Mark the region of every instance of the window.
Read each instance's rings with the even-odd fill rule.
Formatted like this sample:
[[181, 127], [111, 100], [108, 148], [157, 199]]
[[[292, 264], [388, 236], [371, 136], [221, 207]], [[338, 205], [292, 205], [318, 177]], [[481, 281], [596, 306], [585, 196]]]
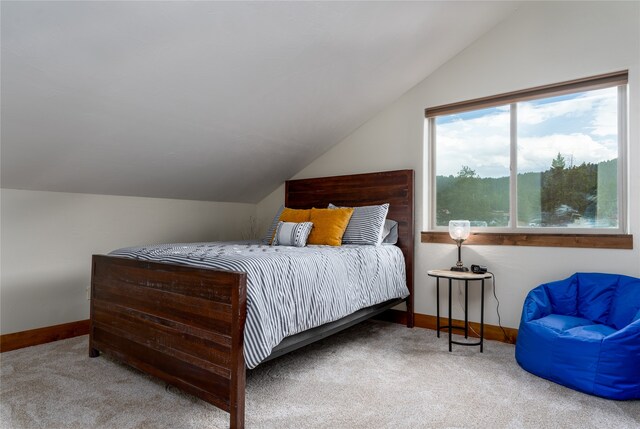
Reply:
[[593, 233], [613, 234], [625, 232], [625, 164], [627, 71], [593, 77], [491, 97], [427, 109], [430, 161], [430, 188], [431, 196], [430, 229], [437, 230], [447, 226], [451, 219], [469, 219], [475, 231], [512, 232]]

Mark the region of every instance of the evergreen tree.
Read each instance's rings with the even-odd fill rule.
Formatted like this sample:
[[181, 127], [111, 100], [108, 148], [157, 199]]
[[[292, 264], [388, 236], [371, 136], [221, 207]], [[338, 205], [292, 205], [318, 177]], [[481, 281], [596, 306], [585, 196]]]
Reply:
[[565, 200], [565, 159], [559, 152], [557, 157], [552, 160], [550, 170], [543, 173], [541, 199], [542, 217], [544, 223], [548, 223], [557, 224], [559, 221], [556, 214], [562, 205], [566, 205]]
[[[585, 225], [617, 226], [617, 159], [602, 162], [597, 164], [583, 163], [578, 166], [572, 164], [567, 166], [565, 157], [558, 153], [547, 171], [518, 174], [517, 178], [518, 196], [518, 224], [522, 226], [561, 226], [584, 220]], [[480, 178], [472, 168], [462, 165], [456, 176], [437, 176], [436, 217], [437, 225], [446, 226], [451, 219], [467, 219], [477, 222], [485, 222], [490, 226], [507, 226], [509, 218], [509, 177], [491, 178]]]

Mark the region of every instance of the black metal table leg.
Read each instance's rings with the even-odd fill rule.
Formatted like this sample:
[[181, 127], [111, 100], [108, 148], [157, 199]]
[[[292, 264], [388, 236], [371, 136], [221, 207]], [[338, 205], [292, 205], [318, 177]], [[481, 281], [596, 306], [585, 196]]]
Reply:
[[484, 328], [484, 286], [485, 284], [484, 277], [481, 282], [481, 312], [480, 333], [480, 351], [482, 354], [483, 350], [483, 346]]
[[452, 279], [448, 279], [448, 290], [449, 294], [448, 313], [448, 322], [449, 352], [452, 352]]
[[465, 280], [465, 306], [464, 311], [465, 315], [464, 326], [464, 331], [465, 339], [469, 338], [468, 337], [468, 285], [468, 280]]
[[437, 322], [436, 320], [437, 328], [437, 338], [440, 338], [440, 305], [439, 301], [440, 301], [439, 287], [439, 283], [440, 277], [436, 277], [437, 287]]

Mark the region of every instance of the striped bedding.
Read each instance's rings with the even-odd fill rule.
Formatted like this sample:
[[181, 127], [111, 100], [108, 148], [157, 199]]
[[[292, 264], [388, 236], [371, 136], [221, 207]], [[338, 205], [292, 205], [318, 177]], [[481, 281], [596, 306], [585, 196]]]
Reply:
[[409, 294], [405, 279], [405, 263], [401, 250], [393, 245], [371, 246], [345, 245], [337, 247], [325, 246], [292, 247], [284, 246], [270, 246], [253, 242], [210, 242], [206, 243], [183, 243], [125, 248], [114, 251], [110, 255], [136, 259], [246, 272], [247, 276], [247, 318], [245, 328], [245, 361], [248, 368], [255, 368], [286, 337], [343, 317], [363, 308], [395, 298], [405, 297]]

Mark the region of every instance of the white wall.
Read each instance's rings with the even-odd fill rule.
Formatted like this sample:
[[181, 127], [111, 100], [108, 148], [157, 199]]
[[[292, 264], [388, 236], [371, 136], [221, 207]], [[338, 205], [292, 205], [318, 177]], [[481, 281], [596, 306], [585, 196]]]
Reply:
[[[351, 135], [300, 172], [294, 178], [301, 178], [408, 168], [416, 170], [416, 231], [426, 230], [422, 219], [426, 209], [424, 179], [428, 173], [423, 165], [424, 108], [624, 69], [629, 69], [629, 131], [629, 165], [640, 166], [639, 120], [640, 116], [640, 2], [536, 2], [522, 5], [519, 10], [362, 126]], [[467, 263], [485, 264], [495, 273], [503, 325], [517, 328], [523, 301], [527, 292], [540, 283], [565, 277], [577, 271], [593, 271], [612, 272], [640, 276], [640, 252], [636, 236], [633, 250], [609, 250], [499, 246], [463, 246], [463, 260]], [[436, 315], [434, 282], [426, 277], [427, 270], [451, 266], [456, 259], [454, 244], [421, 244], [417, 235], [415, 274], [416, 278], [415, 308], [418, 313]], [[640, 168], [630, 168], [629, 194], [630, 228], [637, 236], [640, 220]], [[258, 204], [258, 215], [262, 226], [267, 223], [274, 210], [282, 201], [283, 192], [281, 188]], [[495, 302], [487, 290], [487, 323], [497, 324]], [[479, 320], [478, 291], [473, 292], [470, 303], [470, 318]], [[459, 305], [453, 316], [462, 317]]]
[[2, 189], [0, 193], [1, 224], [0, 253], [0, 330], [3, 334], [87, 319], [89, 315], [89, 302], [86, 296], [86, 287], [90, 285], [91, 254], [104, 254], [121, 247], [166, 242], [186, 242], [241, 239], [250, 231], [250, 218], [255, 216], [255, 204], [209, 202], [81, 194]]

